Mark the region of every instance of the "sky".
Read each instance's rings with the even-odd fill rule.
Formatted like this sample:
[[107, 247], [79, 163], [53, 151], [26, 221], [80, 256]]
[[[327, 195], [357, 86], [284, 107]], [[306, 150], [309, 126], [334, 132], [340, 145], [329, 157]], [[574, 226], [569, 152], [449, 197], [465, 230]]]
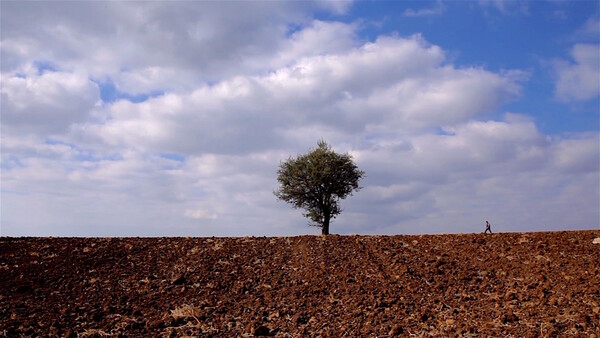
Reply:
[[327, 141], [337, 152], [350, 154], [359, 168], [366, 173], [361, 190], [341, 202], [344, 211], [331, 223], [332, 234], [414, 234], [482, 232], [488, 219], [494, 232], [600, 229], [600, 6], [598, 1], [499, 1], [295, 2], [277, 1], [238, 2], [0, 1], [1, 104], [0, 236], [288, 236], [320, 233], [320, 229], [308, 226], [302, 212], [275, 198], [277, 168], [282, 161], [315, 148], [319, 139]]

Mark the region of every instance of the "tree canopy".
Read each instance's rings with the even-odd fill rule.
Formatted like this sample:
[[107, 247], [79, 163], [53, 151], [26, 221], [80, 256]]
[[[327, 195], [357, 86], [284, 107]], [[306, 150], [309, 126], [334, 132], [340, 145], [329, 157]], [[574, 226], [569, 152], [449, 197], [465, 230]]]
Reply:
[[365, 174], [357, 168], [349, 154], [337, 154], [324, 140], [318, 141], [318, 147], [306, 154], [299, 155], [295, 158], [291, 157], [281, 163], [278, 172], [279, 187], [274, 193], [278, 198], [291, 204], [295, 208], [302, 208], [307, 211], [302, 215], [310, 219], [309, 225], [322, 228], [322, 234], [329, 235], [329, 225], [331, 220], [341, 213], [340, 201], [360, 189], [358, 182]]

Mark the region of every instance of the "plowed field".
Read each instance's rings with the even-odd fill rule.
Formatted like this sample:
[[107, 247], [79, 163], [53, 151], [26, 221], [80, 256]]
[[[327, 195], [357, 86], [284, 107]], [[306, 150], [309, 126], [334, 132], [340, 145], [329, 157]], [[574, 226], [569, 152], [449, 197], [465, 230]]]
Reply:
[[140, 336], [207, 336], [224, 337], [266, 335], [283, 337], [466, 336], [598, 336], [600, 331], [600, 244], [593, 243], [600, 231], [571, 231], [565, 232], [400, 236], [316, 236], [257, 238], [0, 238], [0, 336]]

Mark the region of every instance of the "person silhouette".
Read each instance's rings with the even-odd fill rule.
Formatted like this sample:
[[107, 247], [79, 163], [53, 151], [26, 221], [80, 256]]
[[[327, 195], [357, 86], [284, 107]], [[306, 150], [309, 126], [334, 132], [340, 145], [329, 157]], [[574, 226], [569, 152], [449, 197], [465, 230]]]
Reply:
[[491, 226], [489, 222], [487, 220], [486, 222], [486, 228], [484, 232], [485, 233], [487, 233], [489, 230], [490, 235], [492, 233], [491, 228]]

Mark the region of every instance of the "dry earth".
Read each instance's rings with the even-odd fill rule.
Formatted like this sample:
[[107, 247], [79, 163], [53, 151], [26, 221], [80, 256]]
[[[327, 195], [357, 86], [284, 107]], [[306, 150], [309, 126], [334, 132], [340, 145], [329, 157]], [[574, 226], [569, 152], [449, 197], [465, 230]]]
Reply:
[[576, 336], [589, 337], [598, 336], [600, 331], [600, 244], [593, 244], [600, 231], [571, 231], [566, 232], [401, 236], [310, 236], [279, 238], [0, 238], [0, 336], [156, 336], [209, 336], [222, 337], [264, 335], [284, 337], [317, 336], [339, 337], [412, 336], [507, 336], [530, 337]]

